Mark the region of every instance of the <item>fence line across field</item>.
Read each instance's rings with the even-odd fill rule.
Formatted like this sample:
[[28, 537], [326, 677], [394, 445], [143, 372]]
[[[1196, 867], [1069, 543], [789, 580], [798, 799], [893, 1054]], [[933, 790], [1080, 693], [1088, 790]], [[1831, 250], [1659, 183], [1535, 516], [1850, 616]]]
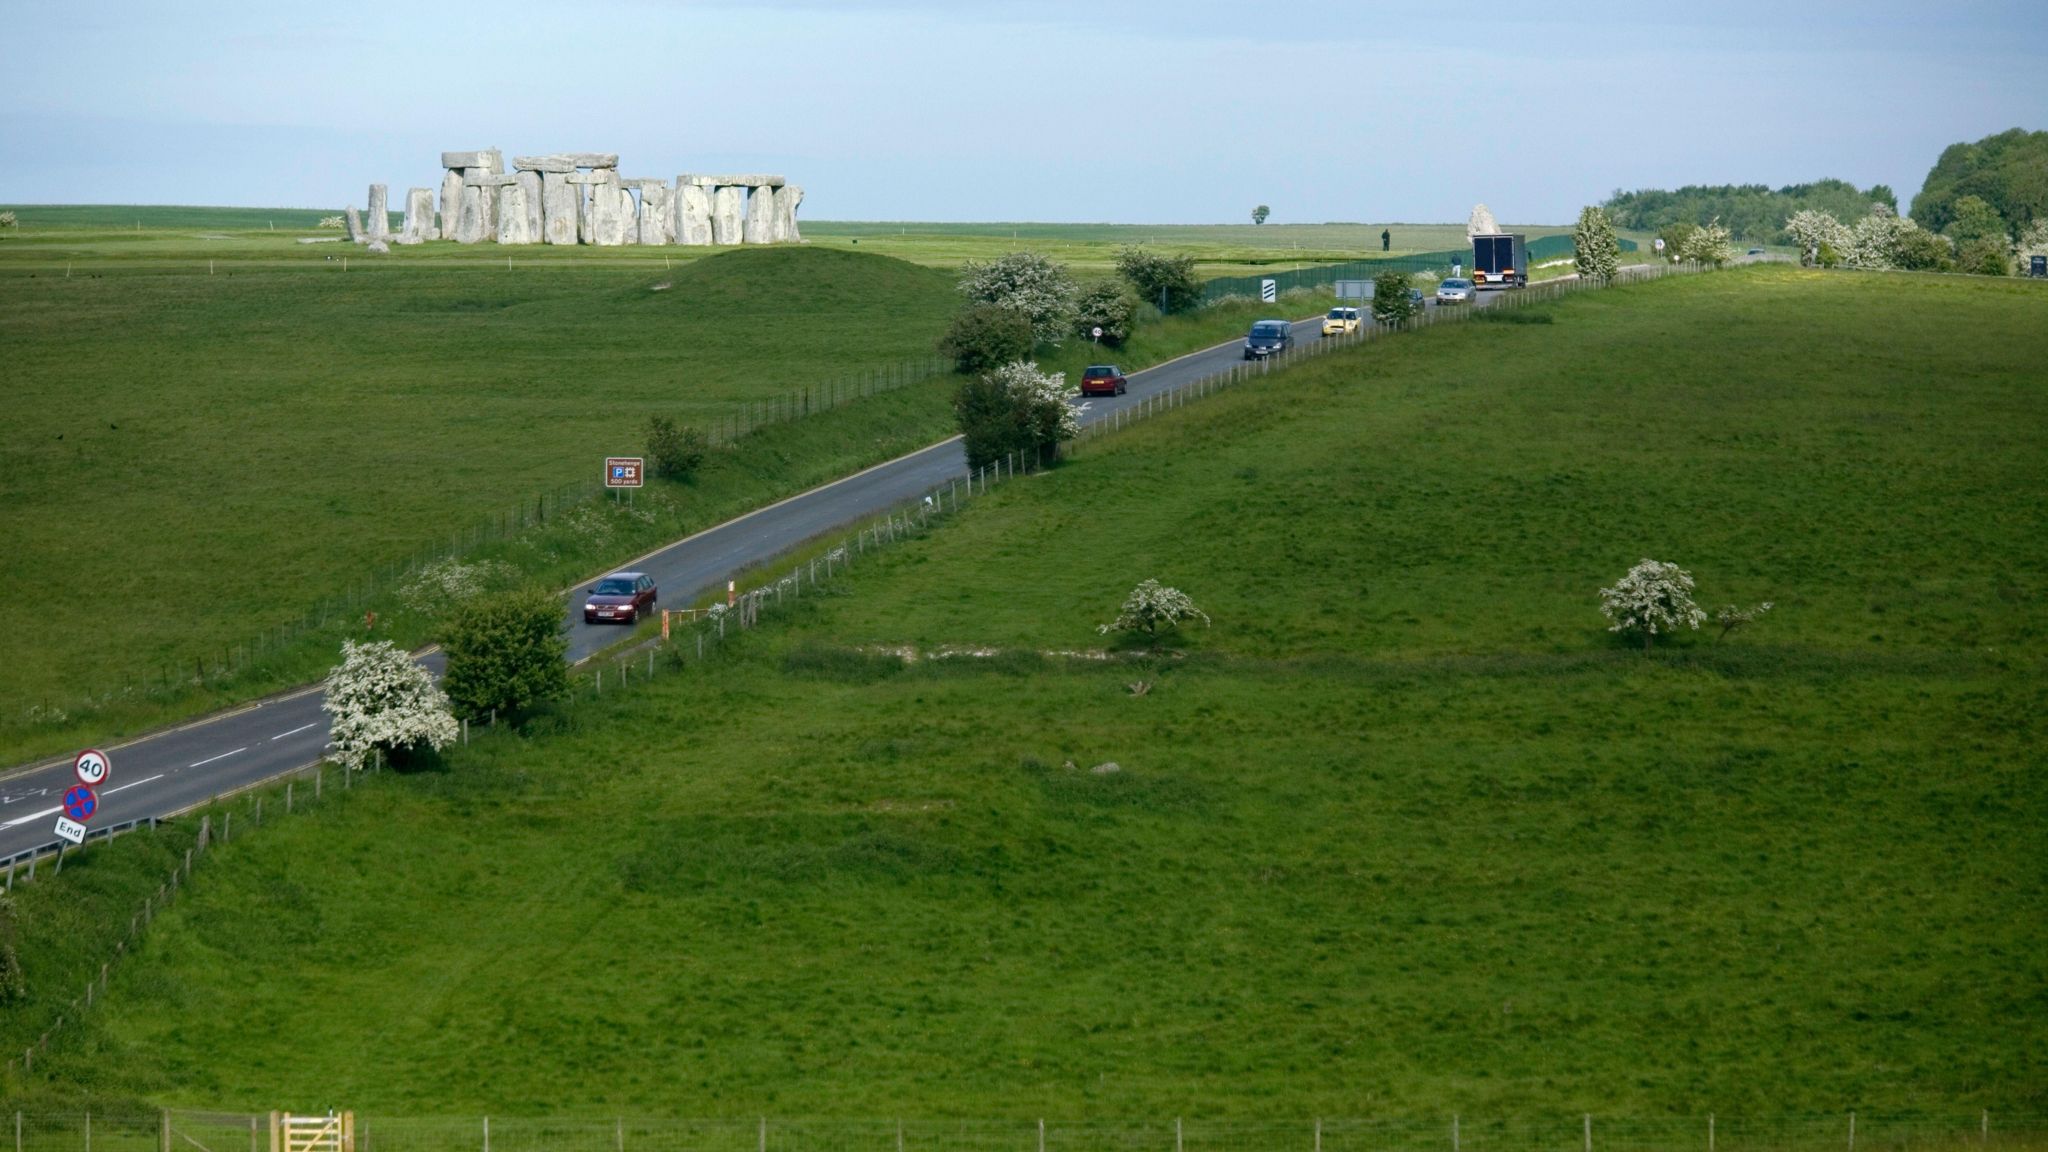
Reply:
[[1212, 1120], [1195, 1117], [1080, 1121], [1056, 1118], [852, 1119], [759, 1116], [695, 1118], [392, 1117], [351, 1112], [291, 1117], [287, 1128], [276, 1115], [173, 1110], [154, 1113], [14, 1112], [14, 1152], [471, 1152], [1858, 1152], [2027, 1152], [2048, 1147], [2048, 1117], [1981, 1110], [1968, 1114], [1905, 1116], [1859, 1113], [1734, 1116], [1629, 1117], [1588, 1114], [1516, 1119], [1450, 1114], [1425, 1118], [1313, 1117], [1273, 1120]]

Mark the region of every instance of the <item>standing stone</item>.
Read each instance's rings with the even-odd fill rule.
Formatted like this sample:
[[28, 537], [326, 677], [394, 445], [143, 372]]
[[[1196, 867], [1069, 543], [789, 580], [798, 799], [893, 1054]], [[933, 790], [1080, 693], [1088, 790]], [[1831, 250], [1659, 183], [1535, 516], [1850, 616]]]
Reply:
[[638, 231], [637, 214], [638, 209], [631, 192], [617, 181], [615, 172], [613, 181], [600, 187], [606, 188], [611, 199], [610, 226], [609, 234], [599, 241], [614, 246], [632, 244], [637, 238]]
[[445, 240], [453, 240], [457, 229], [463, 189], [461, 172], [457, 169], [451, 169], [446, 172], [441, 186], [439, 238]]
[[485, 188], [465, 182], [462, 187], [455, 239], [457, 243], [470, 244], [484, 241], [493, 237], [494, 231], [488, 228], [485, 204]]
[[601, 246], [615, 246], [622, 243], [626, 222], [621, 220], [622, 213], [618, 195], [625, 191], [616, 184], [617, 175], [615, 170], [598, 170], [591, 173], [587, 216], [590, 222], [590, 236], [586, 242]]
[[433, 193], [429, 189], [416, 187], [410, 189], [407, 194], [402, 230], [398, 238], [400, 244], [418, 244], [434, 237], [436, 231]]
[[523, 245], [533, 243], [535, 238], [529, 228], [529, 217], [525, 185], [516, 182], [500, 188], [500, 208], [496, 241], [501, 244]]
[[[484, 238], [494, 237], [497, 227], [497, 188], [482, 183], [483, 178], [497, 174], [486, 166], [475, 166], [461, 169], [464, 186], [477, 186], [482, 213], [481, 222]], [[469, 195], [465, 192], [465, 204]]]
[[388, 186], [383, 184], [371, 184], [368, 191], [367, 228], [367, 236], [370, 241], [388, 241], [390, 237], [388, 201]]
[[569, 183], [567, 173], [548, 171], [542, 175], [543, 228], [542, 237], [547, 244], [574, 245], [578, 239], [578, 218], [583, 187]]
[[345, 225], [346, 235], [349, 241], [355, 243], [366, 243], [368, 238], [365, 234], [361, 217], [357, 208], [351, 206], [345, 210]]
[[517, 186], [522, 192], [526, 218], [522, 228], [527, 238], [522, 243], [541, 243], [544, 235], [544, 223], [543, 182], [540, 173], [532, 171], [520, 171], [517, 175]]
[[796, 216], [797, 209], [801, 203], [804, 193], [800, 186], [788, 184], [774, 191], [774, 217], [772, 243], [796, 243], [801, 241]]
[[775, 189], [766, 183], [751, 187], [744, 222], [744, 242], [751, 244], [765, 244], [773, 242], [773, 229]]
[[1489, 235], [1499, 233], [1500, 229], [1493, 215], [1485, 204], [1481, 203], [1476, 205], [1469, 219], [1467, 228], [1468, 240], [1475, 236], [1484, 234]]
[[741, 186], [726, 185], [716, 187], [712, 194], [711, 229], [711, 242], [715, 245], [735, 245], [743, 242], [742, 217], [745, 189]]
[[371, 254], [384, 255], [389, 254], [389, 246], [383, 238], [371, 239], [367, 244], [366, 251]]
[[686, 183], [679, 177], [676, 193], [677, 209], [676, 243], [698, 247], [712, 243], [711, 224], [711, 197], [704, 187]]
[[642, 245], [665, 245], [671, 242], [673, 231], [670, 191], [664, 182], [655, 180], [637, 180], [629, 183], [639, 191], [639, 211], [636, 242]]

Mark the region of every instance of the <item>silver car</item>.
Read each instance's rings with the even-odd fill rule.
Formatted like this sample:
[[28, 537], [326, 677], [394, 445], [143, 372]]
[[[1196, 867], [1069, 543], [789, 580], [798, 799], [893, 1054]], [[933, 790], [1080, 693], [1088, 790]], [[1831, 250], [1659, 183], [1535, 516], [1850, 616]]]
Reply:
[[1439, 283], [1436, 293], [1436, 299], [1439, 304], [1468, 303], [1472, 301], [1475, 290], [1474, 282], [1468, 279], [1456, 278], [1447, 278]]

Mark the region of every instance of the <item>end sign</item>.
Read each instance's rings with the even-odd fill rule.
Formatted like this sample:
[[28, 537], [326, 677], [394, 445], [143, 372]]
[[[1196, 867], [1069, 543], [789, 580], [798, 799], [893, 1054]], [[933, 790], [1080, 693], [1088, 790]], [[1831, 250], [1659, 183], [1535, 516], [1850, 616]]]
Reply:
[[643, 486], [644, 459], [635, 457], [607, 457], [605, 463], [605, 487], [610, 488], [637, 488]]

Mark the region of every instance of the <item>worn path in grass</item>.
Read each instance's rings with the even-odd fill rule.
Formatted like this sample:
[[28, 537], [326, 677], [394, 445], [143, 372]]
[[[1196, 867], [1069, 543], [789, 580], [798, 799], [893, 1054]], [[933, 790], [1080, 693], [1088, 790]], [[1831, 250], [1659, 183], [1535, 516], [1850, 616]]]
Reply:
[[[705, 661], [459, 749], [438, 772], [383, 777], [214, 855], [87, 1018], [38, 1063], [37, 1090], [244, 1109], [304, 1098], [399, 1114], [1203, 1117], [2041, 1112], [2048, 791], [2042, 776], [2045, 402], [2033, 367], [2048, 350], [2047, 297], [2020, 284], [1757, 270], [1572, 297], [1538, 323], [1449, 326], [1316, 363], [1140, 426], [1046, 475], [1011, 485]], [[1648, 657], [1604, 633], [1595, 591], [1645, 554], [1691, 567], [1705, 602], [1775, 600], [1777, 610], [1725, 643], [1690, 634]], [[19, 1048], [96, 952], [93, 916], [39, 884], [21, 898], [31, 997], [0, 1029]], [[1092, 627], [1143, 577], [1185, 587], [1215, 618], [1156, 654], [1066, 663], [1035, 653], [1105, 645]], [[146, 837], [87, 858], [78, 893], [161, 868]], [[992, 647], [1002, 656], [902, 663], [881, 648]]]

